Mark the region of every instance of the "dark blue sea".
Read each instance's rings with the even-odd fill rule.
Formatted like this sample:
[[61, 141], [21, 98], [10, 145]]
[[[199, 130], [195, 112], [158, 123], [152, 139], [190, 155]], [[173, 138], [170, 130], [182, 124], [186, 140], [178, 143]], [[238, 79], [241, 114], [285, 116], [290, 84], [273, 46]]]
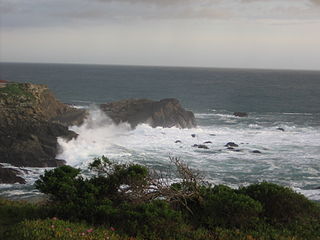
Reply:
[[[124, 66], [53, 64], [0, 63], [0, 79], [18, 82], [28, 82], [47, 85], [61, 101], [79, 108], [89, 108], [90, 116], [81, 127], [72, 127], [79, 135], [78, 139], [66, 142], [59, 138], [60, 153], [57, 157], [67, 160], [70, 165], [85, 168], [92, 158], [103, 154], [114, 160], [139, 162], [163, 171], [170, 169], [169, 156], [179, 157], [192, 167], [201, 171], [208, 180], [216, 184], [226, 184], [233, 187], [264, 181], [269, 181], [289, 186], [315, 200], [320, 200], [320, 163], [320, 71], [258, 70], [238, 69]], [[195, 113], [198, 124], [196, 129], [152, 128], [143, 124], [132, 130], [125, 123], [117, 126], [106, 120], [108, 118], [96, 108], [96, 104], [130, 98], [148, 98], [156, 100], [173, 97], [179, 99], [182, 105]], [[27, 195], [27, 191], [32, 191], [31, 185], [43, 169], [29, 169], [31, 173], [26, 175], [27, 186], [1, 185], [1, 195]], [[227, 150], [223, 145], [232, 141], [239, 145], [239, 152]], [[211, 141], [208, 145], [209, 149], [196, 149], [191, 145]], [[246, 118], [239, 118], [232, 115], [236, 111], [246, 112], [250, 115]], [[252, 152], [257, 149], [261, 154]], [[181, 139], [179, 145], [174, 142]], [[194, 139], [190, 134], [197, 134]], [[283, 128], [284, 132], [277, 129]]]

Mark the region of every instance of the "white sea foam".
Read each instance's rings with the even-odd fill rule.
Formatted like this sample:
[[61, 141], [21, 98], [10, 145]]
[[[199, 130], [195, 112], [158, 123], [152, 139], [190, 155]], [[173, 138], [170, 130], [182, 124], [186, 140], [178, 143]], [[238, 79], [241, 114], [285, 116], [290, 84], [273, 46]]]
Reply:
[[[124, 161], [134, 161], [154, 167], [164, 169], [169, 166], [169, 156], [177, 156], [189, 163], [191, 167], [201, 170], [205, 176], [217, 183], [222, 183], [234, 186], [244, 185], [264, 181], [270, 181], [289, 186], [294, 186], [312, 199], [318, 199], [320, 195], [320, 190], [313, 190], [311, 194], [303, 190], [305, 186], [315, 185], [320, 182], [320, 170], [319, 163], [320, 149], [319, 145], [320, 133], [319, 129], [308, 127], [297, 127], [283, 123], [278, 126], [285, 128], [285, 132], [277, 130], [275, 126], [251, 123], [247, 124], [222, 125], [214, 123], [193, 129], [165, 128], [153, 128], [145, 124], [138, 125], [136, 129], [131, 130], [127, 124], [114, 125], [110, 119], [97, 109], [93, 109], [83, 126], [71, 128], [79, 134], [78, 138], [69, 142], [59, 139], [59, 143], [61, 147], [61, 153], [58, 158], [66, 159], [68, 163], [74, 166], [86, 167], [89, 161], [96, 156], [105, 155], [115, 160]], [[229, 150], [224, 146], [228, 142], [238, 143], [240, 152]], [[192, 146], [196, 144], [202, 144], [207, 141], [213, 142], [206, 144], [210, 149], [200, 149]], [[206, 114], [201, 116], [208, 119], [216, 117], [216, 115]], [[257, 149], [261, 154], [252, 152]], [[174, 143], [179, 139], [182, 143]], [[197, 135], [193, 138], [191, 134]]]
[[[320, 190], [305, 190], [320, 187], [320, 167], [319, 163], [320, 149], [320, 127], [312, 127], [296, 126], [291, 123], [282, 122], [270, 124], [262, 121], [256, 123], [255, 119], [264, 117], [254, 116], [250, 119], [230, 118], [223, 120], [216, 113], [202, 114], [201, 119], [210, 123], [193, 129], [165, 128], [153, 128], [146, 124], [138, 125], [133, 131], [126, 122], [116, 126], [106, 115], [96, 108], [91, 108], [89, 116], [81, 127], [74, 126], [70, 129], [79, 134], [78, 138], [68, 142], [59, 137], [60, 154], [56, 158], [65, 159], [70, 165], [82, 168], [86, 168], [89, 162], [95, 157], [104, 155], [116, 161], [132, 161], [165, 171], [171, 167], [169, 163], [169, 156], [177, 156], [184, 160], [193, 168], [200, 170], [205, 177], [214, 184], [226, 184], [233, 187], [265, 181], [269, 181], [292, 187], [301, 192], [311, 199], [320, 200]], [[33, 183], [42, 170], [33, 170], [30, 175], [26, 175], [28, 183]], [[240, 152], [229, 150], [224, 145], [229, 142], [238, 143]], [[208, 141], [213, 142], [206, 144], [210, 149], [200, 149], [192, 146], [196, 144], [203, 144]], [[236, 123], [228, 123], [228, 119], [236, 119]], [[279, 131], [276, 127], [283, 127], [285, 131]], [[262, 153], [253, 153], [254, 149]], [[178, 139], [182, 142], [175, 143]], [[199, 120], [199, 114], [195, 115]]]
[[123, 124], [117, 125], [113, 124], [112, 120], [106, 116], [103, 112], [96, 108], [91, 108], [89, 112], [90, 113], [88, 117], [85, 121], [83, 125], [79, 126], [75, 126], [70, 129], [74, 131], [79, 134], [77, 138], [70, 141], [69, 142], [59, 137], [58, 141], [60, 148], [60, 154], [56, 157], [58, 158], [67, 160], [68, 164], [76, 166], [84, 165], [87, 161], [92, 159], [95, 156], [99, 156], [104, 154], [108, 152], [108, 149], [112, 148], [112, 146], [116, 144], [115, 141], [122, 135], [128, 133], [130, 126], [127, 124]]

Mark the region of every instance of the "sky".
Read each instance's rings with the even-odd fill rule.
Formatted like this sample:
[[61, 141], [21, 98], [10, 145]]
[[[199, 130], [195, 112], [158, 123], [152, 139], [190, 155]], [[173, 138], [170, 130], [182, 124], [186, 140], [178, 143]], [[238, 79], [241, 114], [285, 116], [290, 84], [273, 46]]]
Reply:
[[320, 70], [320, 0], [0, 0], [0, 62], [78, 63], [101, 64], [212, 67], [235, 68], [298, 69]]

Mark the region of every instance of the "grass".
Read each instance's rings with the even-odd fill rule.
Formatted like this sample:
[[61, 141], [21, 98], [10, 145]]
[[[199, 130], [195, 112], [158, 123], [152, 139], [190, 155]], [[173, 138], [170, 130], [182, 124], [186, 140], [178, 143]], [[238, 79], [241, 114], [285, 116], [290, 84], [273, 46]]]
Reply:
[[26, 90], [24, 85], [23, 84], [15, 83], [10, 83], [6, 84], [6, 87], [2, 88], [0, 88], [0, 94], [4, 96], [11, 97], [17, 97], [22, 96], [30, 100], [33, 100], [34, 96], [29, 92]]
[[33, 219], [40, 218], [41, 216], [41, 209], [39, 205], [30, 204], [25, 202], [19, 201], [12, 201], [0, 198], [0, 239], [4, 239], [6, 238], [2, 238], [9, 229], [16, 224], [26, 219]]
[[100, 240], [104, 239], [109, 240], [134, 240], [134, 238], [122, 237], [117, 234], [115, 228], [93, 227], [83, 223], [74, 223], [67, 221], [60, 220], [56, 218], [51, 219], [39, 220], [28, 221], [24, 221], [17, 225], [14, 230], [10, 236], [10, 239], [14, 240], [25, 239], [62, 240], [77, 240], [81, 239], [88, 240]]

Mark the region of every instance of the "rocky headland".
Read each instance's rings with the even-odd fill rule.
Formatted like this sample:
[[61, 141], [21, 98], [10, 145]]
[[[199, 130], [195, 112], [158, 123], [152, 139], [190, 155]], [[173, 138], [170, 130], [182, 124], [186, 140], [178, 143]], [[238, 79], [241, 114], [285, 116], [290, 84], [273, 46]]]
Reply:
[[[0, 162], [10, 164], [17, 167], [55, 167], [64, 164], [64, 161], [55, 158], [58, 151], [57, 137], [64, 137], [70, 140], [78, 135], [68, 129], [68, 125], [80, 124], [86, 116], [86, 111], [75, 109], [57, 100], [46, 86], [27, 83], [4, 83], [0, 89]], [[12, 182], [13, 176], [19, 171], [1, 167], [0, 182]], [[66, 115], [77, 115], [73, 119], [69, 118], [64, 122], [60, 120]]]
[[[13, 83], [2, 81], [0, 89], [0, 163], [5, 163], [17, 167], [55, 167], [66, 164], [64, 160], [55, 158], [58, 152], [58, 145], [57, 138], [60, 137], [70, 140], [77, 137], [76, 133], [68, 129], [69, 126], [82, 124], [88, 113], [86, 110], [76, 109], [57, 100], [46, 86], [27, 83]], [[153, 127], [168, 127], [191, 128], [196, 126], [195, 116], [191, 111], [187, 111], [182, 107], [177, 99], [165, 99], [158, 101], [154, 101], [146, 99], [130, 99], [100, 105], [101, 110], [105, 112], [116, 124], [123, 122], [127, 122], [134, 128], [141, 123], [145, 123], [149, 124]], [[24, 183], [23, 179], [19, 176], [20, 172], [16, 169], [0, 166], [0, 183], [13, 183], [15, 182]]]
[[196, 127], [196, 122], [194, 114], [190, 111], [185, 110], [177, 99], [172, 98], [168, 99], [163, 99], [159, 101], [155, 101], [147, 99], [131, 99], [108, 103], [100, 105], [100, 108], [116, 123], [127, 122], [134, 128], [141, 123], [146, 123], [153, 127], [164, 127], [168, 128], [172, 127], [185, 128], [191, 128]]

